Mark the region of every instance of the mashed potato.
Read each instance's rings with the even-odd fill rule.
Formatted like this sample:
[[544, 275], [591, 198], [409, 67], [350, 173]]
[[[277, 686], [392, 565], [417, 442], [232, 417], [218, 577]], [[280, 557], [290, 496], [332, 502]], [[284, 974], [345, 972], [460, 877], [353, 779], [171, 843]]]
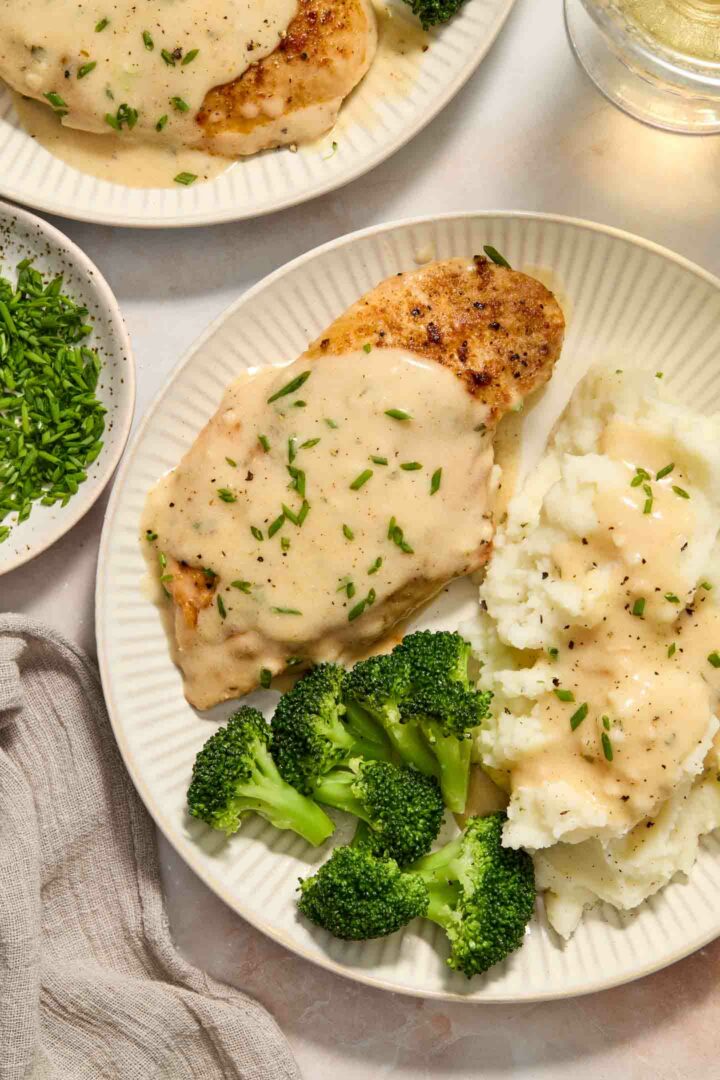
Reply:
[[586, 905], [602, 899], [620, 908], [632, 908], [694, 862], [699, 836], [720, 825], [720, 787], [714, 743], [720, 726], [720, 610], [717, 597], [720, 515], [720, 417], [704, 418], [658, 398], [659, 380], [641, 374], [593, 372], [579, 386], [541, 463], [508, 508], [481, 591], [482, 612], [476, 624], [463, 627], [482, 665], [481, 684], [495, 692], [495, 713], [478, 738], [477, 756], [510, 791], [505, 844], [532, 849], [551, 922], [562, 934], [572, 933]]

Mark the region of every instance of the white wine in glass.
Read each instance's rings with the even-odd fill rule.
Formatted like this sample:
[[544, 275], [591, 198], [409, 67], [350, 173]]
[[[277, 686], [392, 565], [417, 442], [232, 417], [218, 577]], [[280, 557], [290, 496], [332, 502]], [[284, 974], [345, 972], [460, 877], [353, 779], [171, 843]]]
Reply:
[[648, 123], [674, 131], [706, 134], [720, 131], [720, 0], [565, 0], [566, 23], [571, 43], [581, 64], [604, 94], [628, 113]]

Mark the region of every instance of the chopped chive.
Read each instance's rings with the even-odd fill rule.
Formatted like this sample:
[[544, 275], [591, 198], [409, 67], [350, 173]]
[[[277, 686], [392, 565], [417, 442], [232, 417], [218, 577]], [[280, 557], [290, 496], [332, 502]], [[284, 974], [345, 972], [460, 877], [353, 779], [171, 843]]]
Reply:
[[643, 617], [646, 603], [645, 598], [640, 597], [636, 599], [633, 605], [632, 610], [632, 616]]
[[81, 79], [85, 77], [97, 67], [97, 61], [91, 61], [84, 64], [78, 69], [77, 74], [77, 78]]
[[282, 607], [273, 606], [270, 610], [277, 614], [299, 616], [303, 613], [297, 609]]
[[218, 488], [217, 493], [218, 497], [225, 503], [235, 503], [237, 499], [236, 495], [229, 489], [225, 488]]
[[258, 436], [258, 440], [263, 449], [266, 453], [270, 451], [270, 444], [268, 439], [266, 435], [262, 434]]
[[189, 51], [183, 58], [181, 66], [185, 66], [191, 63], [197, 56], [199, 52], [199, 49], [195, 48]]
[[647, 515], [651, 514], [653, 505], [653, 497], [649, 497], [645, 499], [643, 510], [643, 514]]
[[212, 580], [218, 576], [215, 571], [207, 567], [203, 567], [202, 572], [207, 579]]
[[385, 457], [371, 455], [370, 460], [376, 464], [386, 466], [388, 465], [388, 459]]
[[222, 619], [225, 619], [227, 614], [226, 610], [222, 596], [218, 593], [217, 600], [217, 607], [220, 615]]
[[565, 702], [574, 702], [575, 698], [573, 692], [566, 689], [555, 689], [554, 692], [556, 696], [560, 701]]
[[605, 759], [609, 762], [613, 762], [613, 747], [609, 736], [607, 732], [603, 730], [601, 737], [602, 746]]
[[299, 495], [304, 498], [306, 490], [306, 479], [305, 472], [289, 464], [286, 468], [289, 474], [292, 478], [291, 487], [298, 491]]
[[406, 471], [414, 471], [421, 470], [423, 467], [421, 463], [415, 461], [409, 462], [401, 463], [400, 468]]
[[259, 678], [259, 683], [261, 687], [266, 689], [270, 687], [272, 678], [272, 672], [266, 668], [261, 668]]
[[643, 483], [643, 490], [647, 497], [652, 497], [652, 489], [649, 483]]
[[720, 668], [720, 654], [716, 651], [711, 652], [707, 658], [710, 664], [715, 668]]
[[310, 509], [310, 504], [304, 499], [297, 520], [298, 527], [302, 527]]
[[152, 542], [158, 539], [158, 534], [154, 531], [148, 528], [145, 535], [147, 541]]
[[442, 475], [442, 468], [438, 468], [433, 474], [431, 479], [430, 494], [433, 495], [438, 491], [441, 485]]
[[109, 25], [109, 19], [105, 17], [96, 24], [94, 29], [96, 33], [101, 32]]
[[690, 499], [689, 493], [684, 489], [676, 485], [672, 485], [672, 491], [679, 497], [685, 499]]
[[250, 530], [253, 536], [256, 540], [261, 541], [264, 539], [263, 534], [261, 530], [255, 526], [251, 526]]
[[610, 731], [611, 725], [610, 719], [607, 715], [603, 715], [601, 719], [603, 726], [606, 731]]
[[680, 600], [676, 594], [672, 593], [668, 593], [664, 595], [664, 599], [669, 602], [679, 604]]
[[180, 96], [174, 96], [169, 99], [174, 109], [178, 111], [183, 113], [188, 112], [190, 107]]
[[367, 571], [368, 575], [375, 574], [379, 570], [382, 565], [383, 561], [382, 557], [377, 557], [368, 569]]
[[290, 657], [285, 661], [288, 667], [296, 666], [302, 663], [302, 658], [298, 657]]
[[356, 588], [353, 582], [351, 581], [346, 584], [345, 588], [346, 594], [348, 599], [352, 599], [356, 593]]
[[289, 507], [283, 503], [280, 505], [284, 515], [292, 524], [297, 525], [299, 519], [297, 514]]
[[491, 245], [484, 245], [483, 250], [486, 256], [494, 263], [499, 266], [506, 268], [511, 269], [509, 262], [498, 252], [496, 248]]
[[583, 703], [573, 714], [570, 719], [570, 725], [572, 731], [576, 730], [588, 715], [589, 708], [587, 703]]
[[167, 565], [167, 558], [165, 552], [158, 552], [158, 562], [162, 569], [165, 569]]
[[107, 124], [117, 131], [121, 131], [124, 124], [130, 130], [134, 127], [137, 122], [139, 114], [137, 110], [131, 107], [126, 103], [122, 103], [118, 108], [115, 114], [105, 114], [105, 120]]
[[366, 354], [370, 353], [372, 349], [372, 345], [369, 343], [367, 343], [363, 345], [363, 350]]
[[142, 39], [146, 50], [151, 51], [154, 49], [154, 42], [152, 37], [149, 31], [146, 30], [142, 32]]
[[350, 623], [362, 615], [367, 605], [367, 600], [363, 599], [350, 610], [348, 614], [348, 620]]
[[310, 376], [311, 372], [307, 371], [302, 373], [293, 379], [283, 387], [267, 399], [267, 403], [272, 403], [277, 400], [296, 391], [305, 383]]
[[550, 647], [548, 650], [550, 657], [554, 660], [558, 658], [559, 654], [559, 649], [556, 647]]
[[670, 463], [658, 471], [655, 478], [656, 480], [660, 480], [667, 476], [673, 471], [675, 467], [675, 463]]
[[43, 94], [46, 99], [56, 111], [64, 109], [66, 114], [68, 108], [67, 104], [64, 100], [58, 93], [53, 91]]
[[401, 421], [412, 420], [411, 414], [403, 410], [395, 408], [385, 410], [385, 415], [394, 419]]
[[336, 421], [327, 417], [324, 422], [331, 429], [337, 429], [339, 426]]
[[283, 512], [271, 523], [268, 529], [268, 537], [271, 538], [281, 529], [285, 521], [285, 516]]
[[317, 438], [312, 438], [307, 440], [300, 445], [300, 449], [309, 449], [315, 447], [321, 441], [319, 437]]
[[370, 588], [367, 599], [368, 606], [374, 604], [376, 597], [376, 592], [374, 588]]
[[162, 575], [159, 579], [161, 583], [172, 581], [174, 579], [174, 575], [169, 573]]
[[699, 587], [706, 591], [711, 591], [713, 587], [711, 583], [707, 581], [701, 581]]
[[676, 645], [673, 641], [669, 647], [668, 645], [667, 654], [668, 658], [671, 658], [675, 654], [676, 650]]
[[251, 582], [243, 580], [236, 580], [231, 583], [231, 587], [235, 588], [244, 593], [248, 594], [251, 592], [252, 586]]
[[303, 408], [307, 406], [307, 402], [305, 400], [299, 399], [293, 403], [292, 407], [299, 408]]
[[156, 132], [160, 132], [164, 129], [168, 122], [168, 115], [164, 113], [158, 120], [155, 125]]
[[175, 58], [171, 52], [165, 48], [163, 48], [160, 54], [166, 65], [171, 66], [175, 66]]
[[285, 536], [281, 536], [281, 549], [283, 552], [287, 552], [291, 545], [290, 539]]
[[198, 179], [197, 174], [193, 174], [188, 172], [181, 172], [174, 177], [174, 182], [186, 186], [190, 186]]
[[357, 476], [349, 485], [350, 489], [356, 491], [363, 487], [373, 475], [373, 470], [366, 469]]
[[354, 540], [354, 533], [350, 526], [344, 523], [342, 527], [343, 534], [345, 538], [351, 541]]
[[226, 456], [225, 460], [231, 467], [236, 468], [237, 466], [237, 462], [233, 459], [229, 457]]
[[295, 459], [297, 455], [297, 440], [293, 437], [288, 438], [288, 461], [291, 465]]

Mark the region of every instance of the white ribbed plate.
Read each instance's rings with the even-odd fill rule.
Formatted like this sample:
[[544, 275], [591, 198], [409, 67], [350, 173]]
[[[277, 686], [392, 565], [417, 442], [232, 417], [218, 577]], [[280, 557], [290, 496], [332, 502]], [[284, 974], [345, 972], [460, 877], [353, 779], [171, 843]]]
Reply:
[[[392, 68], [405, 87], [402, 93], [394, 90], [385, 63], [375, 63], [343, 107], [340, 118], [337, 152], [331, 153], [332, 134], [294, 154], [288, 149], [267, 152], [242, 160], [212, 182], [168, 189], [136, 189], [97, 179], [65, 164], [28, 136], [19, 123], [10, 94], [0, 81], [0, 193], [21, 203], [70, 218], [129, 227], [170, 227], [199, 225], [255, 217], [311, 199], [350, 182], [385, 160], [418, 132], [451, 100], [485, 56], [507, 17], [514, 0], [469, 0], [450, 23], [428, 34], [428, 51], [405, 56], [398, 54]], [[404, 0], [374, 0], [391, 11], [393, 22], [417, 32], [418, 24]]]
[[[443, 934], [425, 920], [394, 936], [367, 943], [342, 943], [298, 920], [293, 899], [296, 879], [327, 857], [288, 832], [278, 832], [256, 817], [231, 842], [184, 815], [184, 797], [195, 753], [232, 705], [200, 717], [184, 701], [179, 674], [171, 662], [159, 615], [143, 593], [144, 562], [137, 537], [145, 493], [163, 472], [175, 465], [220, 401], [224, 385], [246, 366], [289, 362], [339, 313], [384, 277], [416, 266], [414, 255], [431, 249], [435, 257], [469, 256], [491, 243], [518, 269], [550, 268], [568, 319], [567, 340], [553, 380], [536, 407], [525, 411], [524, 451], [527, 462], [538, 454], [548, 431], [578, 379], [593, 360], [662, 370], [668, 392], [702, 412], [720, 409], [720, 282], [685, 260], [651, 244], [602, 226], [529, 214], [464, 214], [380, 227], [340, 239], [298, 259], [266, 278], [229, 309], [188, 353], [146, 417], [127, 456], [111, 500], [102, 540], [97, 581], [97, 630], [102, 679], [116, 737], [133, 780], [160, 828], [195, 871], [234, 909], [271, 936], [302, 955], [352, 978], [405, 993], [485, 1002], [531, 1000], [592, 991], [643, 975], [683, 956], [720, 934], [720, 846], [716, 837], [706, 838], [689, 884], [675, 883], [625, 919], [606, 908], [587, 916], [572, 941], [564, 948], [544, 922], [541, 903], [523, 949], [487, 976], [469, 982], [445, 968]], [[460, 581], [420, 623], [454, 627], [472, 610], [476, 590]], [[270, 705], [277, 695], [261, 691], [253, 700]]]
[[135, 377], [130, 342], [116, 299], [98, 269], [78, 247], [57, 229], [28, 211], [0, 202], [0, 274], [15, 284], [17, 263], [31, 257], [34, 266], [49, 280], [61, 273], [64, 277], [64, 293], [88, 309], [88, 319], [94, 328], [86, 344], [97, 350], [102, 364], [96, 394], [107, 410], [102, 451], [87, 471], [88, 477], [64, 508], [58, 503], [51, 507], [35, 504], [29, 518], [19, 526], [13, 526], [14, 514], [2, 523], [12, 525], [11, 535], [0, 545], [0, 575], [18, 567], [44, 550], [68, 531], [90, 508], [102, 492], [113, 473], [127, 441], [134, 409]]

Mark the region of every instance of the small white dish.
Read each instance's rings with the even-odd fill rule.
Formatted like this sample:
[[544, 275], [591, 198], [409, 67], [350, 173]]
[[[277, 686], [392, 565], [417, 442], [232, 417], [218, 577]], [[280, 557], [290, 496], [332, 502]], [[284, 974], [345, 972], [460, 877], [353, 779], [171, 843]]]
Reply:
[[380, 164], [422, 130], [457, 93], [486, 55], [509, 14], [515, 0], [469, 0], [448, 24], [419, 37], [421, 26], [404, 0], [373, 0], [380, 16], [381, 44], [370, 70], [342, 108], [336, 129], [312, 144], [293, 152], [285, 147], [240, 160], [212, 181], [187, 187], [134, 188], [99, 179], [64, 163], [32, 138], [21, 126], [10, 92], [0, 80], [0, 195], [39, 209], [70, 218], [125, 227], [166, 227], [195, 226], [256, 217], [301, 203], [341, 187]]
[[[160, 615], [143, 590], [146, 566], [140, 547], [140, 518], [147, 491], [166, 470], [174, 467], [218, 405], [225, 385], [244, 368], [290, 362], [338, 315], [378, 281], [432, 258], [469, 257], [492, 244], [517, 268], [538, 275], [556, 294], [568, 319], [566, 342], [550, 385], [522, 415], [522, 466], [537, 461], [551, 427], [581, 377], [593, 362], [663, 371], [663, 386], [676, 399], [704, 413], [720, 409], [720, 280], [667, 249], [605, 226], [538, 213], [464, 213], [384, 225], [338, 239], [272, 273], [229, 308], [187, 353], [148, 412], [125, 459], [108, 508], [98, 564], [96, 622], [102, 680], [116, 738], [133, 780], [159, 827], [197, 874], [233, 909], [283, 945], [330, 970], [379, 988], [426, 997], [482, 1003], [541, 1000], [598, 991], [647, 974], [679, 959], [720, 935], [720, 833], [705, 837], [687, 883], [674, 882], [629, 915], [604, 906], [586, 915], [572, 940], [564, 945], [547, 925], [541, 901], [522, 949], [484, 976], [469, 981], [446, 968], [444, 933], [422, 919], [396, 934], [369, 942], [342, 942], [297, 918], [295, 884], [328, 856], [328, 846], [313, 850], [294, 834], [277, 831], [259, 817], [248, 820], [230, 841], [185, 814], [185, 797], [195, 754], [236, 702], [199, 716], [185, 701], [179, 672], [171, 660]], [[477, 588], [466, 579], [456, 582], [418, 616], [417, 626], [456, 629], [477, 607]], [[278, 695], [266, 690], [247, 699], [269, 714]], [[339, 829], [332, 842], [343, 843], [349, 834]]]
[[0, 544], [0, 575], [13, 570], [42, 552], [74, 526], [98, 498], [115, 470], [128, 438], [135, 403], [135, 373], [130, 341], [118, 304], [106, 281], [88, 257], [58, 229], [25, 210], [0, 202], [0, 274], [14, 283], [17, 263], [26, 258], [32, 258], [34, 267], [50, 280], [60, 273], [64, 278], [63, 290], [70, 297], [87, 308], [94, 331], [84, 343], [98, 352], [102, 363], [96, 394], [107, 410], [102, 451], [88, 469], [88, 477], [64, 508], [58, 503], [51, 507], [34, 504], [30, 517], [19, 525], [14, 525], [14, 515], [3, 522], [12, 526], [9, 537]]

